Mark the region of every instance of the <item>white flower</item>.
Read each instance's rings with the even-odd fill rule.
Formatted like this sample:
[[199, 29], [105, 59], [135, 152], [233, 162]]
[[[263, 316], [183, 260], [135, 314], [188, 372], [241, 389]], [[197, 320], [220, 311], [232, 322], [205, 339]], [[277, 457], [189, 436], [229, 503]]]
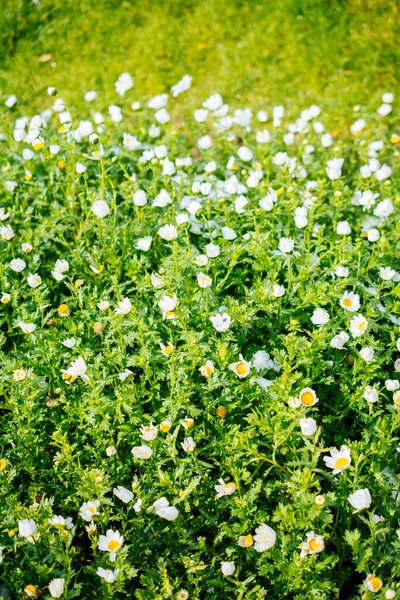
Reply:
[[36, 273], [34, 274], [32, 274], [28, 275], [27, 281], [29, 286], [32, 288], [36, 288], [41, 285], [42, 281], [40, 276]]
[[97, 307], [101, 310], [103, 311], [108, 310], [109, 307], [110, 309], [110, 305], [109, 301], [105, 300], [104, 300], [97, 303]]
[[384, 164], [375, 172], [375, 176], [378, 181], [382, 181], [391, 177], [392, 173], [392, 169], [388, 165]]
[[376, 389], [376, 388], [370, 386], [366, 386], [363, 397], [369, 403], [375, 403], [378, 399], [378, 393]]
[[155, 514], [169, 521], [172, 521], [176, 519], [179, 513], [179, 512], [174, 506], [170, 506], [169, 502], [164, 496], [154, 503], [148, 510], [150, 512], [155, 512]]
[[103, 200], [98, 200], [93, 203], [93, 204], [91, 208], [92, 212], [99, 218], [103, 218], [107, 216], [109, 214], [110, 210], [108, 204]]
[[135, 458], [144, 459], [150, 459], [153, 453], [152, 449], [145, 445], [141, 445], [143, 446], [137, 446], [133, 447], [131, 451]]
[[108, 583], [114, 583], [116, 580], [120, 571], [119, 569], [115, 569], [114, 571], [100, 567], [96, 570], [96, 574], [100, 576], [102, 578]]
[[280, 238], [279, 243], [279, 247], [280, 251], [284, 254], [287, 254], [292, 252], [294, 248], [294, 240], [291, 238], [282, 237], [284, 238]]
[[235, 571], [235, 562], [233, 561], [222, 561], [220, 562], [221, 566], [221, 571], [224, 576], [232, 576]]
[[271, 548], [275, 545], [276, 541], [276, 532], [272, 528], [265, 524], [263, 524], [255, 529], [254, 542], [254, 549], [258, 552], [263, 552]]
[[210, 317], [210, 321], [211, 321], [215, 329], [219, 332], [226, 332], [233, 321], [232, 321], [230, 316], [226, 313], [222, 313], [224, 314], [219, 314]]
[[61, 370], [65, 375], [69, 375], [70, 377], [75, 379], [81, 377], [85, 381], [89, 381], [89, 377], [86, 375], [87, 367], [85, 362], [83, 358], [79, 356], [75, 361], [72, 361], [70, 366], [68, 370]]
[[65, 584], [65, 579], [63, 578], [55, 578], [50, 581], [48, 588], [52, 598], [59, 598], [64, 594]]
[[300, 418], [299, 421], [301, 429], [302, 435], [307, 436], [313, 436], [315, 433], [317, 429], [317, 424], [315, 420], [311, 418]]
[[154, 422], [152, 422], [148, 425], [144, 425], [140, 427], [141, 434], [140, 437], [146, 441], [152, 441], [156, 438], [158, 434], [158, 430], [157, 426], [152, 423]]
[[377, 113], [381, 116], [387, 116], [392, 111], [392, 107], [391, 104], [385, 103], [378, 108]]
[[399, 389], [400, 387], [400, 382], [397, 380], [386, 380], [385, 382], [385, 386], [388, 391], [395, 391]]
[[146, 237], [138, 239], [135, 247], [139, 250], [147, 252], [150, 249], [152, 241], [152, 237], [150, 236], [146, 236]]
[[370, 507], [372, 500], [369, 489], [365, 488], [356, 491], [347, 498], [352, 507], [356, 509], [352, 514], [359, 512], [359, 511]]
[[283, 285], [274, 284], [272, 288], [272, 295], [275, 297], [280, 297], [284, 296], [285, 292], [285, 289]]
[[186, 91], [190, 88], [192, 80], [192, 77], [187, 74], [183, 76], [183, 77], [178, 83], [172, 86], [171, 90], [173, 97], [177, 97], [180, 94]]
[[346, 221], [339, 221], [337, 224], [336, 229], [336, 233], [340, 235], [347, 235], [351, 234], [351, 229], [349, 223]]
[[328, 323], [328, 322], [330, 318], [329, 314], [324, 310], [320, 308], [316, 308], [313, 313], [311, 320], [312, 323], [317, 326], [322, 326]]
[[266, 129], [259, 131], [256, 134], [256, 141], [259, 143], [268, 143], [270, 140], [270, 132]]
[[116, 448], [114, 446], [110, 446], [106, 448], [106, 455], [109, 457], [116, 455]]
[[222, 96], [218, 93], [216, 93], [212, 95], [203, 103], [203, 107], [213, 112], [220, 109], [223, 105], [223, 100]]
[[17, 98], [15, 94], [13, 94], [9, 96], [4, 103], [4, 104], [7, 108], [11, 108], [16, 104], [17, 100]]
[[238, 153], [239, 158], [245, 162], [246, 162], [250, 161], [253, 157], [253, 152], [248, 148], [244, 146], [243, 146], [239, 148]]
[[329, 161], [327, 161], [326, 166], [327, 164], [326, 172], [329, 179], [334, 180], [339, 179], [342, 173], [342, 167], [344, 162], [344, 158], [336, 158]]
[[239, 361], [235, 363], [230, 364], [229, 367], [239, 378], [243, 378], [247, 376], [249, 374], [251, 367], [251, 362], [246, 361], [243, 357], [241, 353], [239, 356]]
[[221, 232], [222, 234], [224, 239], [229, 241], [235, 239], [237, 236], [236, 232], [231, 228], [227, 227], [223, 227], [221, 228]]
[[389, 267], [383, 268], [385, 267], [381, 267], [379, 271], [380, 276], [384, 281], [388, 281], [392, 279], [396, 275], [396, 271], [395, 271]]
[[196, 445], [192, 437], [189, 437], [184, 439], [183, 443], [181, 443], [181, 445], [184, 451], [188, 453], [192, 453], [194, 450], [196, 446]]
[[124, 539], [118, 531], [114, 531], [110, 529], [106, 531], [106, 536], [100, 535], [98, 543], [98, 550], [109, 552], [109, 558], [111, 562], [114, 562], [116, 558], [116, 552], [121, 548]]
[[77, 174], [83, 174], [87, 169], [87, 167], [80, 162], [78, 162], [77, 164], [76, 162], [75, 170]]
[[219, 498], [232, 495], [236, 490], [236, 486], [235, 483], [231, 482], [227, 483], [221, 478], [218, 480], [218, 484], [214, 488], [217, 493], [217, 498]]
[[379, 592], [383, 585], [382, 580], [374, 575], [373, 576], [372, 574], [367, 576], [366, 580], [364, 582], [364, 587], [369, 591], [373, 593], [375, 593]]
[[133, 201], [136, 206], [142, 206], [146, 205], [147, 201], [146, 193], [142, 190], [139, 190], [133, 194]]
[[342, 331], [341, 332], [333, 337], [330, 343], [331, 347], [335, 348], [340, 350], [344, 348], [344, 346], [347, 342], [349, 340], [349, 336], [346, 332]]
[[[319, 400], [317, 396], [315, 391], [311, 388], [303, 388], [300, 392], [299, 397], [299, 401], [303, 406], [310, 407], [315, 405]], [[298, 408], [298, 405], [296, 402], [294, 407]]]
[[358, 294], [354, 294], [353, 292], [345, 292], [343, 296], [340, 299], [340, 305], [346, 310], [352, 312], [356, 312], [359, 310], [360, 306], [360, 298]]
[[158, 305], [163, 314], [163, 319], [169, 320], [175, 318], [175, 309], [178, 304], [176, 294], [174, 294], [173, 297], [166, 295], [163, 296], [158, 303]]
[[348, 267], [338, 266], [335, 270], [335, 275], [338, 277], [348, 277], [349, 275], [349, 271]]
[[205, 246], [206, 253], [209, 258], [213, 258], [217, 257], [220, 253], [220, 248], [219, 246], [212, 243], [211, 243]]
[[362, 129], [364, 129], [366, 125], [366, 121], [363, 119], [358, 119], [350, 126], [350, 130], [353, 135], [358, 135], [361, 133]]
[[117, 488], [114, 488], [113, 491], [114, 495], [118, 498], [123, 502], [127, 504], [128, 503], [132, 501], [133, 497], [133, 493], [129, 490], [126, 488], [122, 486], [117, 486]]
[[363, 358], [366, 362], [370, 362], [373, 360], [374, 354], [374, 350], [370, 347], [364, 347], [366, 348], [362, 348], [359, 353], [362, 359]]
[[170, 116], [168, 112], [165, 108], [161, 108], [161, 109], [157, 111], [154, 115], [154, 117], [157, 121], [157, 122], [161, 124], [165, 124], [169, 122], [170, 120]]
[[378, 230], [374, 228], [372, 228], [367, 231], [367, 237], [368, 241], [373, 242], [375, 242], [379, 240], [380, 236], [380, 234]]
[[272, 361], [271, 361], [269, 353], [263, 350], [260, 350], [255, 353], [252, 358], [252, 365], [255, 367], [258, 372], [264, 370], [272, 368]]
[[151, 206], [163, 208], [167, 206], [167, 205], [172, 203], [172, 199], [168, 193], [165, 189], [162, 189], [159, 194], [155, 197], [154, 201]]
[[341, 472], [349, 467], [351, 463], [351, 457], [350, 448], [343, 444], [339, 450], [335, 448], [330, 451], [331, 456], [325, 457], [323, 459], [327, 467], [333, 470], [332, 472], [334, 476], [335, 475]]
[[196, 121], [197, 122], [202, 123], [206, 121], [208, 116], [208, 110], [206, 109], [199, 109], [194, 112], [194, 118]]
[[55, 515], [50, 519], [48, 520], [50, 524], [57, 528], [69, 530], [73, 528], [73, 522], [71, 517], [69, 517], [65, 518], [60, 515]]
[[197, 277], [198, 284], [200, 288], [207, 288], [211, 286], [212, 284], [212, 279], [207, 275], [203, 273], [199, 273]]
[[16, 258], [11, 261], [9, 267], [15, 272], [20, 272], [25, 269], [26, 265], [25, 261], [22, 259]]
[[308, 223], [307, 214], [307, 207], [304, 206], [296, 208], [295, 213], [295, 223], [298, 228], [302, 228], [306, 227]]
[[212, 147], [212, 140], [210, 136], [209, 135], [205, 135], [200, 138], [199, 138], [197, 143], [199, 148], [204, 150], [208, 149]]
[[366, 331], [368, 327], [368, 322], [366, 318], [361, 314], [355, 316], [351, 319], [349, 328], [350, 332], [353, 336], [354, 337], [358, 337], [364, 334]]
[[132, 305], [129, 299], [125, 297], [122, 301], [118, 302], [118, 307], [114, 310], [115, 314], [125, 315], [130, 313], [132, 309]]
[[159, 289], [165, 286], [165, 281], [156, 273], [152, 273], [150, 278], [152, 286], [156, 289]]
[[148, 107], [155, 110], [165, 107], [168, 101], [168, 95], [167, 93], [163, 93], [156, 96], [152, 98], [148, 101]]
[[170, 224], [167, 224], [160, 228], [157, 233], [163, 239], [167, 241], [171, 241], [177, 238], [178, 234], [177, 230], [175, 226]]
[[75, 338], [71, 337], [66, 339], [62, 342], [63, 345], [68, 348], [71, 349], [76, 345], [76, 341]]
[[324, 540], [322, 536], [314, 533], [314, 530], [306, 534], [306, 541], [301, 545], [301, 549], [300, 558], [304, 558], [305, 556], [314, 554], [322, 552], [324, 550], [325, 546]]
[[30, 334], [34, 332], [36, 328], [36, 325], [32, 323], [27, 323], [20, 321], [19, 320], [18, 325], [22, 330], [25, 334]]
[[120, 96], [123, 96], [126, 92], [127, 91], [133, 87], [134, 83], [132, 78], [129, 73], [122, 73], [119, 77], [117, 81], [115, 83], [115, 88], [117, 92]]
[[130, 369], [126, 368], [123, 372], [118, 375], [118, 379], [119, 378], [121, 382], [123, 382], [129, 377], [132, 375], [133, 375], [133, 373]]
[[374, 211], [374, 215], [378, 217], [385, 218], [389, 216], [393, 212], [394, 208], [392, 203], [390, 199], [386, 198], [377, 205]]
[[18, 526], [19, 534], [21, 537], [28, 538], [32, 536], [37, 530], [36, 522], [32, 519], [26, 519], [24, 520], [19, 520], [18, 522]]

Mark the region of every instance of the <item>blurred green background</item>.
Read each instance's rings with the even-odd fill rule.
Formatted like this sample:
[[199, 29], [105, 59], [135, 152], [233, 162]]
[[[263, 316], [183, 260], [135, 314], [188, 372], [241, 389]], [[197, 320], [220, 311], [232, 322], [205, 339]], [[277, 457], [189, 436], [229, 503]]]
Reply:
[[399, 78], [400, 54], [399, 2], [379, 0], [273, 0], [258, 1], [202, 0], [153, 0], [149, 2], [129, 0], [41, 0], [38, 5], [29, 0], [1, 0], [3, 8], [0, 18], [0, 80], [1, 98], [15, 92], [21, 102], [33, 109], [42, 109], [46, 86], [55, 85], [69, 104], [78, 107], [83, 101], [83, 93], [90, 89], [101, 90], [104, 103], [117, 101], [113, 83], [122, 71], [129, 71], [135, 80], [135, 94], [130, 93], [130, 100], [165, 91], [186, 73], [193, 75], [193, 89], [187, 102], [197, 105], [209, 93], [219, 91], [226, 100], [241, 106], [251, 102], [253, 107], [283, 103], [296, 109], [317, 101], [326, 108], [339, 106], [344, 115], [355, 105], [375, 97], [377, 104], [383, 91], [396, 91]]

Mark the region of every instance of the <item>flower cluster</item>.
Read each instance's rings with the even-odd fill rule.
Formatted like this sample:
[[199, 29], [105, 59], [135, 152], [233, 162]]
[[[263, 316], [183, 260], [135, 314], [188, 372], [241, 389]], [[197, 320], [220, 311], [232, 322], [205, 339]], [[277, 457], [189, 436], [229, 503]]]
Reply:
[[1, 107], [0, 288], [1, 423], [0, 484], [3, 496], [0, 541], [1, 581], [7, 597], [98, 598], [335, 598], [400, 597], [398, 570], [400, 547], [399, 427], [400, 423], [400, 250], [398, 169], [400, 136], [392, 116], [393, 94], [384, 92], [381, 106], [357, 108], [357, 120], [340, 131], [315, 103], [294, 115], [283, 106], [231, 108], [218, 93], [202, 98], [193, 114], [184, 117], [180, 107], [193, 79], [187, 74], [167, 92], [145, 101], [136, 99], [132, 75], [123, 72], [115, 83], [115, 104], [103, 105], [100, 92], [85, 93], [86, 111], [79, 115], [50, 87], [41, 114], [24, 115], [15, 93]]

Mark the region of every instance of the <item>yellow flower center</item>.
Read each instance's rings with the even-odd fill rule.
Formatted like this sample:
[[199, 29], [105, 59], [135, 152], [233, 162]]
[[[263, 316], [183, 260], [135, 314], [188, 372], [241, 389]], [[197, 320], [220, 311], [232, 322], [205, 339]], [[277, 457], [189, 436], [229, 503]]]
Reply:
[[398, 397], [396, 397], [394, 401], [396, 405], [400, 406], [400, 396]]
[[92, 515], [94, 515], [96, 511], [95, 507], [91, 506], [90, 507], [89, 505], [88, 510]]
[[303, 405], [309, 406], [313, 404], [314, 404], [314, 399], [315, 401], [313, 394], [310, 392], [304, 392], [301, 396], [301, 401]]
[[343, 305], [347, 307], [351, 307], [351, 300], [349, 298], [345, 298], [343, 301]]
[[173, 346], [169, 345], [165, 347], [164, 352], [168, 356], [172, 354], [173, 350]]
[[313, 551], [319, 548], [321, 544], [317, 540], [316, 538], [312, 538], [309, 542], [309, 548]]
[[119, 542], [116, 540], [110, 540], [112, 541], [108, 542], [108, 549], [113, 552], [119, 548]]
[[231, 482], [230, 482], [225, 485], [225, 491], [233, 493], [235, 490], [236, 492], [236, 487], [235, 483]]
[[165, 423], [161, 423], [160, 426], [161, 431], [164, 432], [168, 432], [170, 430], [171, 426], [170, 424]]
[[175, 311], [168, 311], [165, 313], [165, 317], [168, 319], [171, 319], [175, 317], [176, 314]]
[[6, 460], [5, 459], [1, 459], [0, 462], [0, 471], [4, 471], [7, 467], [7, 463], [8, 464]]
[[216, 415], [221, 418], [223, 418], [226, 416], [227, 412], [227, 408], [221, 405], [222, 406], [217, 407], [216, 411]]
[[338, 459], [337, 459], [335, 463], [335, 468], [337, 469], [341, 469], [347, 466], [349, 462], [347, 458], [346, 457], [342, 457]]
[[207, 377], [211, 375], [213, 371], [211, 367], [208, 365], [204, 365], [204, 370], [205, 374]]
[[246, 372], [246, 366], [242, 362], [238, 364], [237, 369], [237, 373], [241, 375], [245, 374]]
[[61, 304], [57, 309], [60, 316], [64, 316], [68, 314], [69, 310], [68, 306], [65, 304]]
[[243, 537], [243, 544], [247, 546], [251, 546], [253, 543], [253, 538], [251, 534], [247, 534], [249, 535]]
[[366, 321], [361, 321], [358, 326], [359, 331], [360, 330], [363, 329], [366, 325]]
[[381, 580], [377, 577], [370, 577], [368, 580], [374, 592], [379, 591], [382, 586], [382, 584]]

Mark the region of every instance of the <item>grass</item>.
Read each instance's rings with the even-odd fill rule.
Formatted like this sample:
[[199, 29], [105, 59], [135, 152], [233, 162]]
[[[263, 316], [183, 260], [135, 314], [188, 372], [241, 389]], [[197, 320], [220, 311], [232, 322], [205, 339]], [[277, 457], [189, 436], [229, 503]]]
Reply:
[[[399, 5], [395, 2], [376, 0], [327, 1], [317, 0], [244, 1], [214, 0], [195, 2], [191, 0], [153, 1], [150, 8], [145, 2], [90, 0], [42, 0], [38, 6], [24, 0], [6, 0], [1, 28], [0, 65], [0, 82], [5, 95], [16, 90], [22, 101], [33, 109], [41, 108], [44, 89], [49, 85], [56, 85], [68, 101], [79, 107], [84, 92], [92, 88], [102, 90], [105, 103], [114, 99], [113, 83], [121, 71], [128, 71], [134, 76], [138, 97], [162, 92], [187, 72], [195, 77], [191, 97], [193, 104], [208, 93], [219, 91], [227, 101], [263, 106], [281, 102], [295, 108], [316, 101], [338, 113], [338, 118], [350, 118], [350, 109], [356, 104], [371, 100], [398, 84], [397, 64], [400, 58], [398, 41], [399, 21]], [[48, 61], [42, 62], [44, 55], [52, 55]]]

